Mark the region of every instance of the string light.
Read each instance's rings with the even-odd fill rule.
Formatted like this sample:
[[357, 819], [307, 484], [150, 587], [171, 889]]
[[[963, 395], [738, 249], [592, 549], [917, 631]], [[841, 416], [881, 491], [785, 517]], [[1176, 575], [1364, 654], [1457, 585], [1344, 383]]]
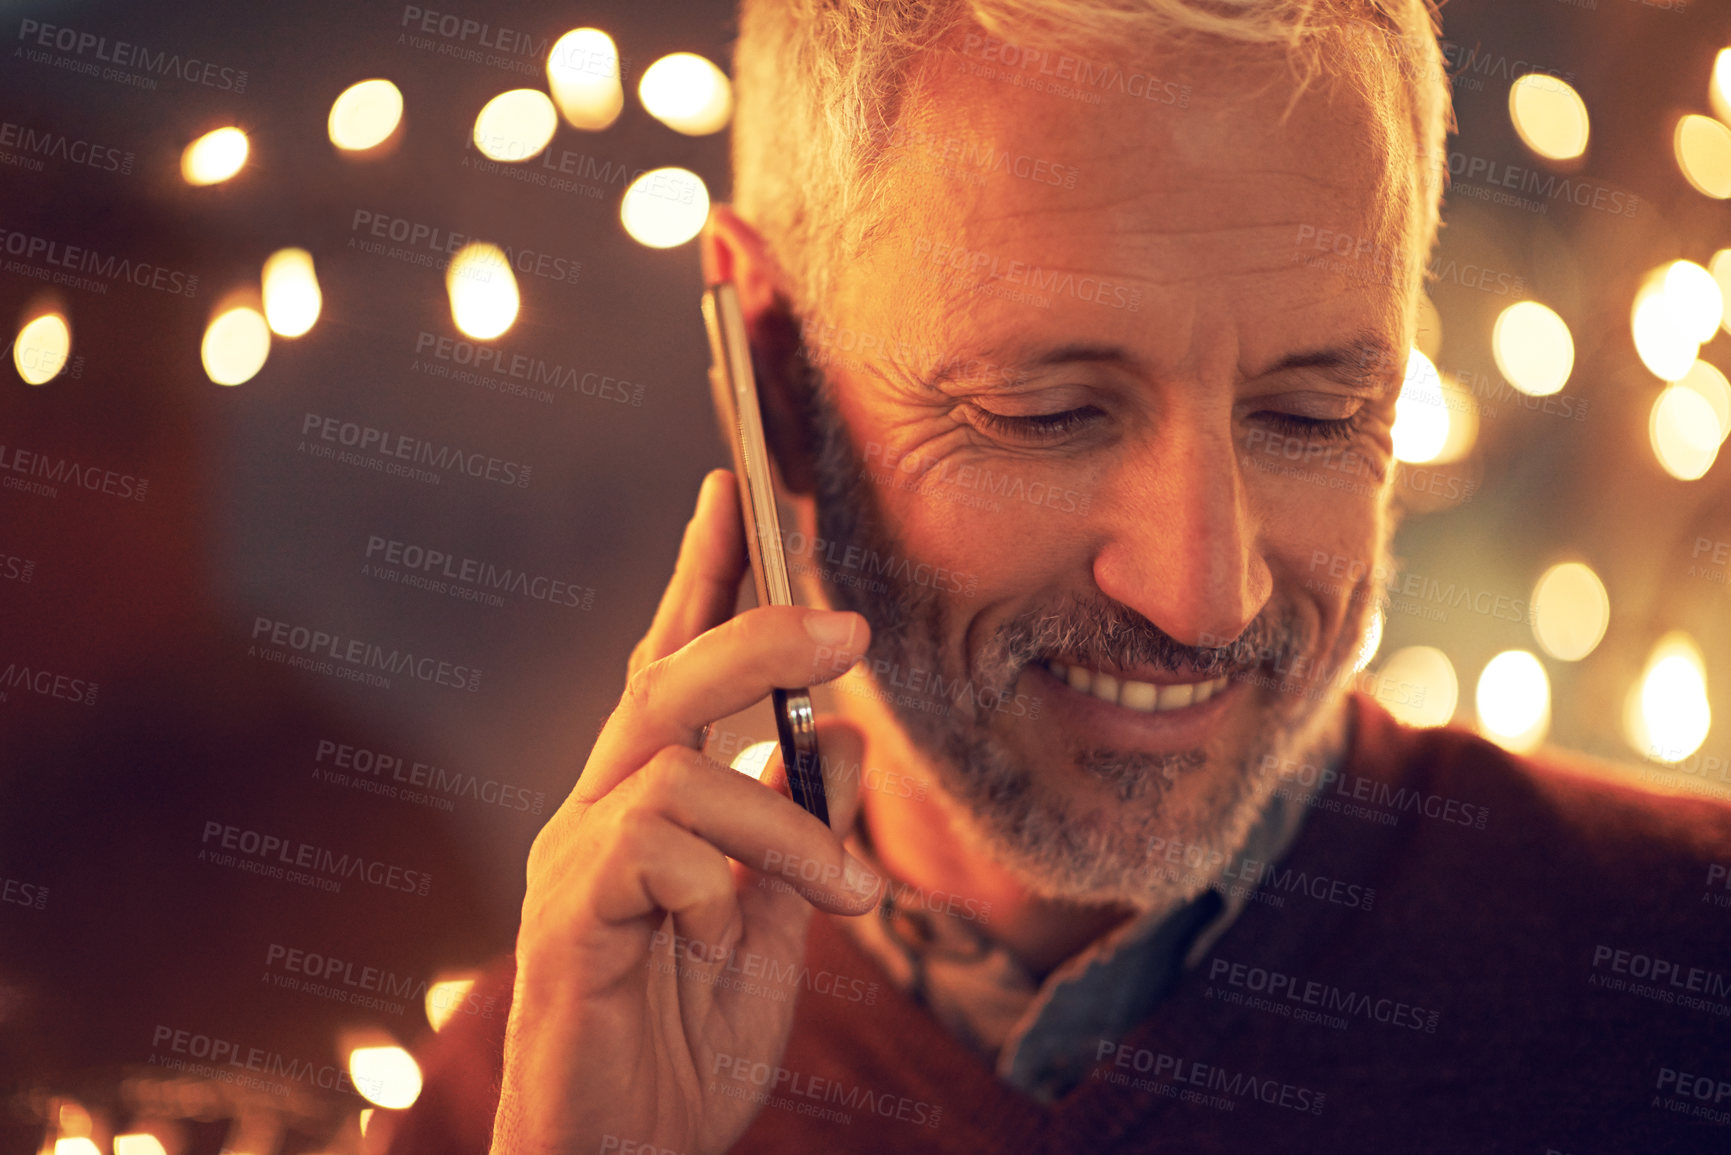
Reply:
[[227, 386], [239, 385], [249, 380], [261, 370], [268, 357], [270, 345], [270, 331], [264, 316], [250, 306], [236, 306], [218, 314], [207, 327], [201, 347], [201, 357], [206, 374], [216, 384]]
[[217, 129], [194, 140], [183, 151], [181, 162], [181, 173], [187, 183], [196, 186], [206, 186], [227, 181], [236, 175], [244, 166], [249, 154], [249, 140], [241, 129], [232, 126]]
[[264, 264], [260, 281], [265, 315], [272, 333], [289, 338], [302, 336], [312, 328], [322, 309], [322, 295], [310, 253], [301, 248], [286, 248], [273, 253]]
[[682, 51], [663, 57], [648, 68], [639, 82], [639, 97], [649, 114], [676, 131], [689, 135], [707, 135], [725, 128], [732, 114], [733, 100], [730, 81], [717, 66], [702, 56]]
[[506, 332], [515, 321], [520, 303], [516, 280], [508, 259], [501, 249], [489, 243], [473, 242], [460, 249], [447, 267], [446, 284], [454, 323], [467, 336], [484, 340], [496, 338]]
[[1562, 390], [1572, 372], [1574, 359], [1574, 344], [1568, 326], [1555, 311], [1536, 301], [1523, 301], [1510, 306], [1500, 314], [1493, 328], [1493, 355], [1499, 370], [1513, 387], [1531, 396], [1547, 396]]
[[551, 95], [564, 119], [573, 127], [588, 131], [600, 131], [612, 125], [622, 110], [624, 100], [617, 49], [611, 37], [595, 28], [579, 28], [564, 34], [550, 49], [546, 69]]
[[707, 220], [710, 202], [706, 187], [698, 175], [680, 167], [663, 167], [644, 173], [629, 186], [622, 200], [621, 219], [628, 234], [640, 243], [650, 248], [669, 248], [683, 243], [696, 236]]
[[1589, 117], [1584, 101], [1570, 84], [1552, 75], [1535, 73], [1520, 77], [1511, 85], [1509, 100], [1511, 120], [1522, 141], [1540, 156], [1555, 160], [1571, 160], [1585, 153], [1589, 135]]
[[70, 326], [65, 317], [54, 311], [34, 317], [21, 328], [14, 342], [12, 351], [15, 368], [25, 383], [35, 386], [47, 383], [63, 370], [70, 356], [71, 342]]
[[385, 79], [369, 79], [355, 84], [344, 90], [333, 103], [327, 122], [327, 133], [332, 143], [341, 150], [355, 152], [370, 150], [385, 142], [395, 131], [401, 121], [404, 105], [402, 93], [393, 82]]
[[547, 95], [535, 89], [521, 88], [502, 93], [488, 101], [477, 116], [473, 128], [472, 139], [477, 149], [491, 160], [507, 163], [518, 163], [532, 159], [545, 149], [557, 129], [558, 115], [553, 102]]

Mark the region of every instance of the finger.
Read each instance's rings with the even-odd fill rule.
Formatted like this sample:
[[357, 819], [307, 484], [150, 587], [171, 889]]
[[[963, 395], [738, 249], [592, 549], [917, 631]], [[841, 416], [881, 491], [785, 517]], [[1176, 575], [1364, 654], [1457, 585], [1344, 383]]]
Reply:
[[631, 656], [631, 673], [680, 649], [704, 631], [730, 618], [736, 605], [738, 588], [749, 563], [739, 511], [736, 479], [729, 470], [716, 469], [705, 476], [692, 517], [685, 528], [675, 568], [648, 631]]
[[[839, 718], [825, 718], [818, 722], [818, 744], [832, 831], [838, 839], [847, 839], [859, 812], [865, 774], [863, 735], [851, 724]], [[784, 926], [796, 909], [810, 906], [805, 896], [771, 871], [755, 871], [751, 886], [740, 891], [740, 906], [750, 938], [745, 945], [750, 949], [775, 950], [779, 945], [765, 936], [765, 931]], [[784, 763], [777, 748], [764, 767], [762, 781], [783, 796], [790, 795]], [[870, 892], [870, 902], [862, 908], [843, 913], [858, 914], [870, 909], [881, 900], [883, 879], [877, 878]]]
[[[876, 896], [876, 877], [843, 849], [840, 838], [790, 799], [687, 748], [671, 745], [656, 755], [631, 781], [589, 812], [584, 823], [617, 824], [622, 831], [634, 832], [643, 812], [660, 816], [704, 840], [722, 853], [767, 876], [778, 878], [808, 902], [835, 913], [857, 914], [870, 907]], [[656, 909], [645, 904], [656, 895], [646, 885], [635, 845], [629, 858], [591, 873], [594, 917], [614, 925], [640, 918]], [[611, 860], [617, 851], [617, 841], [602, 857]]]
[[[579, 874], [568, 861], [530, 881], [519, 938], [519, 956], [553, 962], [537, 971], [538, 981], [579, 982], [594, 990], [609, 989], [622, 980], [639, 981], [632, 973], [644, 964], [644, 953], [676, 956], [667, 937], [667, 913], [737, 910], [737, 883], [727, 857], [715, 846], [653, 808], [639, 808], [616, 817], [602, 842], [591, 847]], [[618, 935], [622, 931], [634, 945], [623, 949]], [[596, 938], [597, 920], [608, 934]], [[730, 920], [722, 913], [720, 926]]]
[[[845, 840], [851, 833], [858, 813], [865, 775], [863, 734], [852, 724], [842, 718], [828, 717], [817, 720], [817, 745], [831, 827], [838, 837]], [[763, 768], [760, 781], [783, 795], [792, 796], [785, 765], [778, 746]]]
[[703, 725], [749, 707], [776, 688], [800, 688], [826, 681], [844, 672], [869, 646], [870, 628], [859, 614], [794, 607], [758, 607], [736, 616], [701, 635], [672, 656], [647, 666], [632, 677], [618, 706], [605, 725], [573, 795], [581, 806], [599, 799], [667, 745], [693, 745]]

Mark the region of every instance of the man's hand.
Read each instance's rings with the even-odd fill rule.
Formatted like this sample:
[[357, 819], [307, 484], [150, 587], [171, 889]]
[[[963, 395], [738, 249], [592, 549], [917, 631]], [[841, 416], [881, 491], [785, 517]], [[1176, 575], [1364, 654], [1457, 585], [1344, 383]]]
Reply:
[[[856, 614], [764, 606], [731, 617], [747, 560], [734, 477], [719, 469], [706, 478], [673, 575], [649, 631], [632, 655], [629, 683], [571, 794], [538, 835], [531, 849], [504, 1059], [503, 1087], [492, 1142], [493, 1155], [594, 1152], [632, 1140], [689, 1155], [725, 1152], [760, 1110], [726, 1074], [740, 1061], [777, 1063], [784, 1051], [799, 988], [797, 976], [813, 907], [855, 915], [872, 907], [878, 882], [841, 846], [857, 808], [860, 775], [828, 772], [860, 764], [860, 737], [844, 723], [828, 720], [819, 728], [834, 832], [790, 800], [777, 755], [763, 784], [707, 759], [695, 748], [703, 726], [752, 705], [774, 689], [802, 687], [838, 676], [867, 649], [870, 627]], [[727, 969], [734, 956], [759, 957], [749, 991]], [[797, 880], [759, 873], [768, 862], [801, 862]]]

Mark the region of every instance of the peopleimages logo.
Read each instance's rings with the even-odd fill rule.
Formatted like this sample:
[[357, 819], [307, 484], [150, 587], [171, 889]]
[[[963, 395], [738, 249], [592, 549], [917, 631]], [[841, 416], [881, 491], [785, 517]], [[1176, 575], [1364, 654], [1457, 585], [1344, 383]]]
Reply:
[[[386, 213], [357, 208], [353, 213], [349, 246], [370, 254], [380, 254], [444, 270], [451, 256], [470, 242], [481, 238]], [[501, 245], [509, 264], [516, 272], [574, 285], [580, 279], [582, 261], [530, 249]], [[384, 241], [393, 242], [402, 247], [386, 250]], [[365, 235], [376, 239], [364, 240]]]
[[18, 662], [13, 660], [0, 670], [0, 702], [6, 701], [7, 691], [21, 691], [93, 707], [96, 703], [99, 685], [93, 681]]
[[249, 651], [249, 656], [256, 656], [257, 644], [262, 640], [266, 646], [280, 647], [313, 660], [325, 659], [359, 669], [406, 675], [422, 682], [474, 692], [479, 688], [481, 673], [479, 669], [381, 645], [259, 615], [253, 625], [251, 636], [255, 644]]
[[[300, 450], [385, 472], [412, 475], [418, 480], [439, 476], [413, 466], [429, 466], [433, 470], [454, 469], [468, 476], [508, 486], [528, 487], [533, 467], [480, 453], [351, 421], [307, 412], [302, 419]], [[341, 446], [354, 452], [339, 454], [327, 446]], [[413, 462], [411, 467], [398, 462]]]
[[195, 297], [199, 282], [197, 275], [144, 261], [103, 253], [88, 247], [14, 230], [0, 229], [0, 251], [19, 260], [8, 262], [7, 271], [103, 294], [108, 292], [108, 282], [124, 281], [137, 286], [175, 295]]
[[133, 169], [135, 154], [131, 151], [9, 121], [0, 121], [0, 149], [15, 150], [21, 166], [39, 172], [43, 167], [37, 158], [56, 160], [101, 171], [130, 175]]
[[[283, 869], [314, 872], [335, 885], [318, 888], [338, 891], [343, 880], [357, 880], [371, 885], [424, 897], [429, 893], [431, 874], [347, 852], [339, 854], [329, 848], [244, 828], [212, 819], [204, 822], [199, 860], [222, 866], [238, 866], [235, 856], [222, 851], [236, 851], [250, 860], [242, 870], [283, 878]], [[300, 877], [289, 881], [304, 882]]]
[[245, 93], [248, 71], [166, 51], [153, 51], [144, 46], [73, 28], [26, 18], [21, 20], [17, 39], [23, 43], [27, 58], [37, 63], [57, 63], [36, 49], [56, 51], [114, 67], [102, 70], [91, 63], [71, 70], [110, 79], [124, 79], [128, 74], [117, 70], [134, 69], [147, 75], [130, 78], [140, 87], [155, 89], [154, 77], [173, 77], [185, 82], [237, 94]]

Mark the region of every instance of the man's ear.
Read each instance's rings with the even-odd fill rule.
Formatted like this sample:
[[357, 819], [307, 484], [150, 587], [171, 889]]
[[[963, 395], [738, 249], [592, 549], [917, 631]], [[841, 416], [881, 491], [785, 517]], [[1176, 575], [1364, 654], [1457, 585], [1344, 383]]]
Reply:
[[726, 204], [714, 205], [699, 240], [705, 285], [731, 281], [736, 287], [750, 342], [762, 408], [766, 444], [789, 494], [809, 495], [815, 487], [813, 462], [816, 445], [811, 393], [812, 386], [802, 352], [799, 325], [785, 291], [783, 273], [768, 252], [761, 235]]

